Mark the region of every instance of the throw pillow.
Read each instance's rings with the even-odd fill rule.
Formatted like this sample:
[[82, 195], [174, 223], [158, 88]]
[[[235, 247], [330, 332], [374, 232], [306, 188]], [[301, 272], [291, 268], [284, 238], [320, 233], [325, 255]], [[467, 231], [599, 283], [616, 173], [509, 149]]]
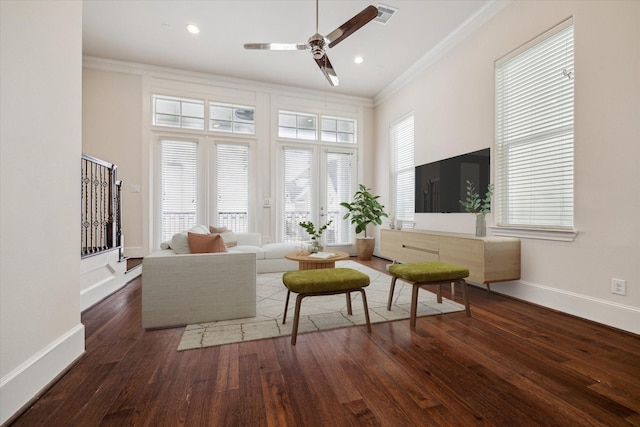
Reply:
[[237, 246], [237, 238], [236, 234], [232, 231], [227, 231], [223, 232], [220, 234], [223, 240], [226, 247], [228, 248], [232, 247]]
[[177, 254], [190, 254], [191, 252], [187, 236], [187, 232], [183, 232], [181, 233], [177, 233], [172, 236], [171, 243], [170, 245], [172, 250]]
[[220, 234], [226, 231], [228, 231], [228, 228], [224, 226], [222, 227], [209, 226], [209, 232], [212, 233]]
[[200, 253], [210, 253], [227, 252], [223, 240], [219, 234], [201, 234], [188, 232], [188, 240], [191, 252], [195, 254]]

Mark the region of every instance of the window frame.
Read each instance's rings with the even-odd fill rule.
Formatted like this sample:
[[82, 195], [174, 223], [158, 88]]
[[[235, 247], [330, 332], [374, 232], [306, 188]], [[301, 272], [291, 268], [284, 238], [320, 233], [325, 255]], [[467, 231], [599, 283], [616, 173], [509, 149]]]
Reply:
[[[390, 155], [390, 189], [391, 193], [390, 200], [393, 207], [392, 217], [399, 221], [404, 221], [412, 223], [415, 221], [415, 116], [414, 112], [410, 112], [391, 123], [389, 127]], [[399, 158], [398, 145], [398, 140], [394, 137], [394, 133], [400, 129], [394, 129], [398, 126], [403, 126], [411, 119], [411, 138], [412, 166], [399, 170], [398, 165]], [[400, 218], [398, 214], [398, 204], [399, 198], [398, 183], [398, 173], [408, 171], [413, 177], [409, 190], [413, 198], [413, 208], [410, 215], [406, 215], [406, 217]]]
[[[503, 94], [506, 89], [502, 82], [502, 72], [507, 66], [529, 60], [540, 47], [546, 46], [563, 32], [571, 28], [571, 56], [564, 55], [563, 60], [570, 59], [568, 69], [563, 70], [564, 78], [573, 79], [574, 67], [573, 47], [575, 42], [572, 19], [570, 18], [533, 39], [495, 62], [495, 126], [494, 169], [496, 189], [494, 207], [494, 218], [496, 225], [489, 227], [495, 235], [565, 241], [573, 241], [578, 233], [575, 229], [575, 193], [573, 185], [575, 158], [574, 152], [575, 140], [575, 119], [574, 115], [575, 101], [575, 86], [573, 81], [569, 92], [564, 85], [554, 87], [553, 95], [535, 99], [537, 103], [541, 98], [549, 103], [561, 97], [563, 92], [570, 93], [570, 127], [565, 126], [567, 110], [563, 110], [562, 116], [558, 119], [559, 113], [554, 113], [552, 122], [560, 124], [550, 130], [541, 126], [541, 130], [528, 131], [519, 139], [514, 139], [509, 132], [514, 132], [516, 118], [504, 115]], [[562, 214], [566, 216], [566, 209], [571, 208], [569, 225], [560, 224], [563, 217], [556, 212], [557, 224], [544, 224], [538, 217], [533, 217], [528, 224], [519, 221], [511, 222], [507, 215], [510, 202], [509, 184], [513, 171], [509, 173], [510, 156], [506, 151], [518, 146], [531, 147], [539, 152], [540, 148], [535, 146], [544, 143], [549, 144], [554, 138], [560, 138], [561, 142], [553, 144], [553, 155], [560, 155], [570, 144], [570, 165], [565, 168], [560, 183], [564, 183], [564, 188], [570, 188], [571, 194], [568, 199], [562, 198], [569, 203]], [[528, 174], [545, 163], [536, 162], [522, 170]], [[560, 58], [562, 54], [561, 47], [552, 52], [554, 58]], [[528, 123], [541, 123], [538, 119], [530, 118]], [[527, 111], [547, 111], [530, 107]], [[544, 59], [550, 58], [548, 53]], [[559, 185], [557, 179], [554, 185]]]

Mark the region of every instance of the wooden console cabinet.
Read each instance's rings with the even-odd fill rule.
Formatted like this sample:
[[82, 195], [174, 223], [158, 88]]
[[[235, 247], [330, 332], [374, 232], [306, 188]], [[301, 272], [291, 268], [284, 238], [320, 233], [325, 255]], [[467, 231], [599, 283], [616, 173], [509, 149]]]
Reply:
[[520, 240], [515, 238], [499, 237], [477, 237], [473, 235], [427, 231], [423, 230], [394, 230], [382, 229], [381, 234], [381, 252], [383, 256], [392, 260], [402, 262], [416, 262], [439, 261], [464, 266], [469, 269], [470, 274], [467, 280], [479, 284], [486, 284], [488, 289], [490, 283], [499, 281], [516, 280], [520, 278]]

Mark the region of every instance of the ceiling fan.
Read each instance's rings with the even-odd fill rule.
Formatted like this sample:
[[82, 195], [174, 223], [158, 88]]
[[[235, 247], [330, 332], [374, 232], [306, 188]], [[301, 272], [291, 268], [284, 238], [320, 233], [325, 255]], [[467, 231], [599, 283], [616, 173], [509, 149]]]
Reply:
[[333, 47], [373, 19], [378, 15], [378, 10], [375, 6], [370, 5], [354, 16], [332, 32], [325, 36], [319, 35], [318, 24], [318, 0], [316, 0], [316, 33], [310, 37], [306, 43], [248, 43], [244, 44], [244, 48], [250, 50], [310, 50], [315, 61], [329, 82], [333, 86], [338, 86], [339, 82], [338, 78], [326, 54], [326, 47], [332, 48]]

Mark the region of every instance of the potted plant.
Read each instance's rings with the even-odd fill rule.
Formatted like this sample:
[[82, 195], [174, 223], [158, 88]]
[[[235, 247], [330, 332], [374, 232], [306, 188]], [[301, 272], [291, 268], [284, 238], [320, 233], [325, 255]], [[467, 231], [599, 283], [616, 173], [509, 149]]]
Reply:
[[374, 196], [365, 185], [359, 183], [359, 189], [355, 194], [352, 203], [344, 202], [339, 204], [346, 208], [347, 212], [342, 219], [350, 218], [350, 222], [356, 226], [355, 229], [356, 235], [364, 232], [364, 238], [356, 238], [356, 248], [359, 260], [367, 260], [371, 259], [375, 243], [374, 237], [367, 237], [367, 225], [372, 224], [382, 225], [382, 217], [389, 217], [384, 211], [384, 206], [380, 204], [377, 199], [381, 196]]
[[320, 252], [323, 248], [320, 244], [320, 239], [322, 235], [326, 230], [333, 220], [331, 220], [324, 225], [316, 230], [315, 225], [311, 221], [307, 221], [299, 222], [299, 226], [305, 229], [308, 235], [311, 236], [312, 243], [310, 249], [309, 247], [309, 252], [314, 253]]
[[489, 184], [484, 200], [480, 197], [473, 184], [471, 181], [467, 180], [466, 195], [466, 201], [459, 201], [464, 207], [467, 212], [476, 214], [476, 237], [482, 237], [486, 236], [486, 226], [485, 215], [491, 211], [491, 199], [494, 188], [493, 184]]

